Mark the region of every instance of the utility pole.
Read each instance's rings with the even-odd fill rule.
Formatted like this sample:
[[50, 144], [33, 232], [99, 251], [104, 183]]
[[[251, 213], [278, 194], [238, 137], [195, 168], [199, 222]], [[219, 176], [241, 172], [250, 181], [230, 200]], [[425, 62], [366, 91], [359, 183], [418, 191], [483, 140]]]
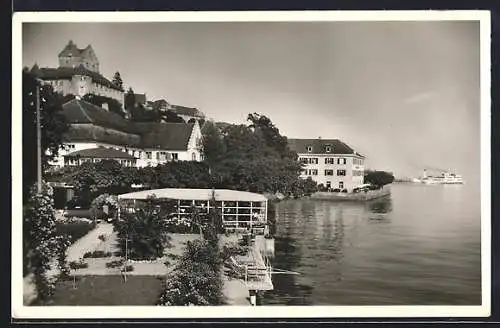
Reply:
[[37, 140], [37, 188], [39, 195], [42, 190], [42, 156], [41, 151], [42, 153], [41, 140], [41, 129], [40, 106], [40, 86], [38, 85], [39, 79], [37, 79], [36, 88], [36, 118]]

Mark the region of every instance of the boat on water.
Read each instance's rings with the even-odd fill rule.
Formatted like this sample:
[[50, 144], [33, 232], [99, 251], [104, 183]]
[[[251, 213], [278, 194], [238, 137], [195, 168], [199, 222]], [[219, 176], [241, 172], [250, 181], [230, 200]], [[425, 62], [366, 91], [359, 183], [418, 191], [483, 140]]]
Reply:
[[463, 184], [464, 182], [462, 176], [460, 175], [448, 172], [442, 172], [440, 175], [436, 176], [427, 176], [425, 169], [422, 177], [413, 179], [411, 180], [415, 183], [421, 183], [430, 185], [437, 184]]

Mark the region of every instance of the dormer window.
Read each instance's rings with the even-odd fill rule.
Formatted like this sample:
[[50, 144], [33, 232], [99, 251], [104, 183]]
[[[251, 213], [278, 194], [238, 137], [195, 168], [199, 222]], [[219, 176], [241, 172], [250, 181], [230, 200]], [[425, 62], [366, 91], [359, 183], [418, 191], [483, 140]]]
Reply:
[[312, 146], [307, 146], [307, 150], [308, 152], [312, 152], [313, 148]]
[[328, 153], [332, 152], [331, 151], [331, 147], [332, 146], [328, 145], [325, 147], [325, 151]]

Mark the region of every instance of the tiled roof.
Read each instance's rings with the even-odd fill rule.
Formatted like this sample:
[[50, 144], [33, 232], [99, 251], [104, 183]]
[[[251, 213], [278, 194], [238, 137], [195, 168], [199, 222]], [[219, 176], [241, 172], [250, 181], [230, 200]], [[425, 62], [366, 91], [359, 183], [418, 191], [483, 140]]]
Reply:
[[65, 57], [70, 55], [75, 56], [79, 56], [84, 52], [90, 49], [92, 47], [89, 45], [83, 49], [78, 48], [74, 43], [70, 40], [68, 44], [65, 47], [59, 54], [59, 57]]
[[42, 68], [39, 68], [34, 66], [31, 70], [31, 72], [41, 79], [46, 80], [71, 79], [75, 75], [82, 75], [91, 77], [93, 81], [100, 84], [105, 86], [119, 91], [123, 91], [123, 89], [116, 85], [106, 78], [99, 73], [90, 70], [86, 68], [82, 65], [75, 67]]
[[77, 142], [87, 142], [91, 141], [114, 145], [119, 145], [127, 147], [134, 147], [141, 148], [141, 136], [136, 134], [128, 133], [102, 127], [91, 124], [71, 124], [69, 130], [64, 134], [63, 139], [66, 143]]
[[183, 115], [195, 117], [203, 117], [203, 113], [201, 113], [198, 109], [194, 108], [192, 108], [176, 105], [172, 105], [172, 109], [175, 113], [179, 115]]
[[[325, 154], [355, 154], [360, 155], [355, 152], [351, 147], [341, 141], [337, 139], [288, 139], [288, 142], [290, 149], [298, 153]], [[326, 151], [327, 146], [331, 146], [331, 151], [329, 152]], [[307, 151], [309, 146], [312, 146], [312, 152]]]
[[142, 135], [141, 144], [143, 148], [160, 148], [166, 150], [186, 150], [193, 130], [194, 124], [180, 123], [135, 123], [134, 128], [136, 132]]
[[121, 159], [136, 159], [131, 155], [122, 151], [114, 149], [110, 149], [102, 147], [94, 148], [81, 150], [70, 153], [64, 156], [67, 157], [76, 157], [91, 158], [95, 158], [114, 159], [112, 158]]
[[73, 124], [82, 123], [89, 123], [108, 128], [112, 128], [121, 131], [130, 133], [132, 130], [132, 123], [113, 112], [109, 111], [85, 101], [77, 99], [73, 99], [63, 105], [63, 112], [68, 122]]
[[128, 121], [117, 114], [79, 99], [73, 99], [63, 105], [63, 113], [70, 124], [69, 130], [64, 136], [65, 142], [86, 141], [94, 141], [111, 144], [142, 148], [160, 148], [166, 150], [186, 150], [190, 138], [193, 130], [194, 124], [182, 123], [140, 123]]

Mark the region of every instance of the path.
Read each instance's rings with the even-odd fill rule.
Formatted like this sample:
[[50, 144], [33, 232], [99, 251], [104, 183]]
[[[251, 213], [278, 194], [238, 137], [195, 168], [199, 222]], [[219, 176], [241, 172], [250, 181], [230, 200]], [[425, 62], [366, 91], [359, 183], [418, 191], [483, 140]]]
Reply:
[[[68, 248], [67, 255], [68, 262], [75, 261], [83, 257], [83, 254], [88, 251], [92, 251], [96, 245], [97, 245], [102, 241], [97, 237], [102, 234], [107, 235], [111, 235], [113, 231], [113, 226], [108, 223], [100, 223], [86, 235], [79, 239]], [[23, 300], [25, 305], [30, 304], [36, 297], [36, 291], [32, 280], [34, 275], [30, 274], [23, 278]], [[58, 273], [56, 262], [54, 260], [48, 273], [48, 277], [54, 278]]]

